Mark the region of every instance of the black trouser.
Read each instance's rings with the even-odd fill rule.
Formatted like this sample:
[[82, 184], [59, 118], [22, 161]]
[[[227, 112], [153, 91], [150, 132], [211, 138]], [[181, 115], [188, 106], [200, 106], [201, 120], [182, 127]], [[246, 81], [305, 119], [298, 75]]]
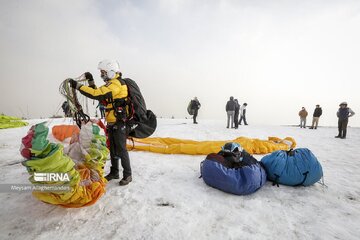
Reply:
[[341, 137], [345, 138], [346, 136], [347, 131], [348, 119], [339, 119], [338, 122], [338, 129], [339, 133], [338, 136]]
[[111, 167], [111, 171], [115, 173], [119, 173], [119, 158], [121, 159], [121, 163], [123, 170], [123, 177], [125, 178], [129, 176], [131, 176], [131, 170], [130, 161], [127, 149], [126, 148], [126, 142], [128, 131], [127, 133], [127, 128], [125, 123], [121, 121], [119, 121], [115, 123], [115, 124], [107, 126], [108, 137], [110, 142], [110, 147]]
[[239, 122], [238, 115], [239, 117], [239, 113], [240, 112], [236, 111], [235, 112], [234, 118], [235, 128], [238, 128]]
[[196, 123], [196, 118], [198, 114], [198, 109], [194, 109], [193, 122], [194, 123]]
[[240, 126], [243, 119], [244, 120], [244, 124], [247, 125], [246, 119], [245, 115], [242, 115], [240, 118], [239, 122]]

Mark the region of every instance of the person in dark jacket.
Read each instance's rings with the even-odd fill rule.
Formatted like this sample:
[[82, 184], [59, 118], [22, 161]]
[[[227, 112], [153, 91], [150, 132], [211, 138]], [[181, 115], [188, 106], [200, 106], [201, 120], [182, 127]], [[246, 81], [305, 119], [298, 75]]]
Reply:
[[246, 119], [246, 111], [247, 103], [244, 103], [240, 108], [240, 117], [239, 124], [240, 126], [243, 119], [244, 121], [244, 125], [248, 125]]
[[239, 118], [239, 112], [240, 106], [237, 99], [234, 100], [236, 104], [235, 107], [234, 119], [235, 129], [238, 129], [238, 123], [239, 125], [238, 119], [239, 121], [238, 116]]
[[231, 96], [229, 101], [228, 101], [226, 105], [227, 119], [227, 128], [229, 128], [229, 125], [231, 121], [231, 128], [234, 128], [234, 120], [235, 110], [236, 102], [234, 100], [233, 96]]
[[65, 117], [71, 117], [71, 113], [70, 108], [68, 101], [64, 101], [62, 105], [62, 108], [65, 115]]
[[101, 116], [101, 119], [104, 119], [105, 117], [105, 107], [100, 101], [98, 105]]
[[318, 124], [320, 116], [322, 115], [322, 107], [321, 109], [320, 105], [316, 105], [316, 107], [313, 114], [312, 126], [308, 129], [317, 129]]
[[191, 102], [191, 109], [192, 109], [194, 113], [193, 116], [193, 122], [194, 124], [198, 124], [198, 122], [196, 120], [198, 113], [199, 108], [200, 110], [201, 105], [198, 99], [196, 98], [198, 97], [194, 97], [194, 98]]
[[338, 111], [337, 110], [338, 124], [338, 132], [339, 132], [337, 136], [334, 137], [344, 139], [346, 138], [348, 121], [349, 117], [352, 117], [355, 113], [348, 107], [347, 106], [347, 102], [343, 102], [339, 105], [340, 107]]

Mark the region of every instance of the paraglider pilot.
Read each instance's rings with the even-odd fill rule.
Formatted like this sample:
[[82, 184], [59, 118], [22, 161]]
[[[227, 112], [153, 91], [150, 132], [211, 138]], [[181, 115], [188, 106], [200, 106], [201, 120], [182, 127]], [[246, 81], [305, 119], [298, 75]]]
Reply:
[[85, 76], [88, 80], [89, 86], [85, 86], [72, 79], [69, 81], [72, 88], [76, 88], [82, 94], [92, 99], [100, 101], [105, 107], [105, 116], [107, 124], [107, 131], [110, 144], [110, 150], [111, 162], [110, 173], [105, 178], [109, 181], [113, 179], [119, 179], [119, 161], [120, 159], [123, 170], [123, 177], [119, 183], [120, 186], [129, 184], [132, 180], [132, 175], [129, 156], [126, 146], [126, 141], [129, 130], [125, 122], [128, 112], [128, 107], [126, 103], [126, 99], [128, 96], [128, 89], [126, 84], [121, 78], [122, 75], [117, 61], [107, 60], [103, 60], [98, 65], [98, 69], [100, 70], [101, 76], [105, 83], [102, 87], [96, 88], [92, 74], [86, 71]]

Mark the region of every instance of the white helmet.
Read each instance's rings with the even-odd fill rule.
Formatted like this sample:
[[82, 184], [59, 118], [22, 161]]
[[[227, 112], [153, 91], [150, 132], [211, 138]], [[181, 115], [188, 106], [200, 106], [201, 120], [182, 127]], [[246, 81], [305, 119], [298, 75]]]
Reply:
[[119, 63], [117, 61], [111, 60], [107, 60], [107, 59], [100, 62], [99, 61], [98, 68], [99, 70], [103, 70], [106, 71], [106, 74], [109, 79], [111, 79], [115, 77], [117, 72], [121, 72], [120, 71]]

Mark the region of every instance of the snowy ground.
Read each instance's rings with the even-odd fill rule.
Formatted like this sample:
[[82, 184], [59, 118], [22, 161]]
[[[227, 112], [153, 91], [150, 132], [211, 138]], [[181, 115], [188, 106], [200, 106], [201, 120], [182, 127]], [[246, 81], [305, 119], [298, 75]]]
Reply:
[[[289, 136], [294, 137], [300, 147], [307, 147], [317, 156], [323, 167], [326, 187], [319, 184], [309, 187], [275, 187], [269, 182], [256, 193], [246, 196], [238, 196], [225, 193], [207, 186], [199, 176], [199, 165], [205, 156], [163, 155], [144, 152], [130, 152], [133, 174], [133, 181], [129, 186], [119, 187], [115, 181], [108, 184], [106, 193], [95, 205], [78, 209], [67, 209], [43, 203], [36, 199], [29, 193], [8, 192], [0, 194], [0, 239], [348, 239], [360, 239], [360, 153], [358, 149], [360, 145], [360, 128], [348, 128], [348, 139], [344, 140], [333, 138], [337, 133], [337, 128], [321, 128], [314, 130], [282, 126], [241, 126], [237, 130], [225, 128], [225, 121], [199, 120], [200, 124], [194, 126], [190, 120], [171, 119], [159, 119], [155, 137], [172, 137], [199, 140], [230, 140], [240, 136], [265, 139], [269, 136], [285, 137]], [[28, 127], [0, 130], [0, 183], [28, 183], [28, 174], [25, 168], [19, 163], [22, 159], [19, 153], [21, 138], [27, 133]], [[64, 119], [52, 120], [51, 125], [65, 123]], [[41, 120], [30, 120], [31, 125]], [[259, 161], [262, 156], [254, 155]]]

